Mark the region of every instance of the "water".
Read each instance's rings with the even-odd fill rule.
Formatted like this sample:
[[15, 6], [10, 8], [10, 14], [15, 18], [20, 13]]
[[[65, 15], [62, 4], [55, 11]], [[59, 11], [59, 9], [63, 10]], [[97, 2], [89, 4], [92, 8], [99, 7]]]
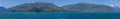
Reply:
[[119, 12], [115, 13], [111, 12], [1, 12], [0, 15], [0, 19], [120, 19], [120, 13]]

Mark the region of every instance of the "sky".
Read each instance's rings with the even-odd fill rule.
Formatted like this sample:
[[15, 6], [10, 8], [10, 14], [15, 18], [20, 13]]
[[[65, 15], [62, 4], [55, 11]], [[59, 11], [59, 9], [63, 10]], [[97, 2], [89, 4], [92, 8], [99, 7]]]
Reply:
[[[88, 3], [98, 4], [105, 5], [110, 5], [114, 6], [112, 5], [119, 6], [120, 6], [120, 0], [37, 0], [35, 1], [46, 2], [50, 2], [58, 6], [62, 6], [70, 4], [74, 4], [79, 3], [84, 1]], [[3, 7], [10, 8], [8, 7], [13, 7], [17, 5], [21, 5], [20, 4], [32, 2], [32, 0], [0, 0], [0, 6]]]

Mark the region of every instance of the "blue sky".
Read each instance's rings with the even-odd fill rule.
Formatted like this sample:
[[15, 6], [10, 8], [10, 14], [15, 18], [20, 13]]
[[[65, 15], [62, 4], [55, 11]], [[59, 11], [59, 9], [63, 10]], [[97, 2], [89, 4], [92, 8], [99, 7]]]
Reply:
[[[38, 1], [45, 2], [49, 2], [53, 3], [58, 6], [61, 6], [69, 4], [73, 4], [78, 3], [82, 1], [84, 1], [90, 3], [97, 4], [108, 5], [112, 4], [118, 6], [120, 6], [120, 0], [35, 0]], [[7, 7], [11, 7], [25, 3], [27, 3], [28, 1], [28, 3], [32, 1], [33, 0], [0, 0], [0, 6], [6, 7], [9, 8]]]

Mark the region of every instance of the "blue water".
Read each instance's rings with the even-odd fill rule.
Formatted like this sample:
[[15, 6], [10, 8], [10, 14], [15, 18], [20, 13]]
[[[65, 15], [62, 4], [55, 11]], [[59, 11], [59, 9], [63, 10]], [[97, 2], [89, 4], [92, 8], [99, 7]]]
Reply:
[[0, 19], [120, 19], [120, 13], [118, 12], [113, 12], [115, 13], [111, 12], [1, 12], [0, 15]]

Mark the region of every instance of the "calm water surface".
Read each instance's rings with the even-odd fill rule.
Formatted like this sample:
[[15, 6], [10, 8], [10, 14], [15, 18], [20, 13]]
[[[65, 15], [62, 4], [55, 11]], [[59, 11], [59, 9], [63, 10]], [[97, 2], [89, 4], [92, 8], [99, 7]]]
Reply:
[[0, 19], [120, 19], [120, 12], [1, 12], [0, 15]]

